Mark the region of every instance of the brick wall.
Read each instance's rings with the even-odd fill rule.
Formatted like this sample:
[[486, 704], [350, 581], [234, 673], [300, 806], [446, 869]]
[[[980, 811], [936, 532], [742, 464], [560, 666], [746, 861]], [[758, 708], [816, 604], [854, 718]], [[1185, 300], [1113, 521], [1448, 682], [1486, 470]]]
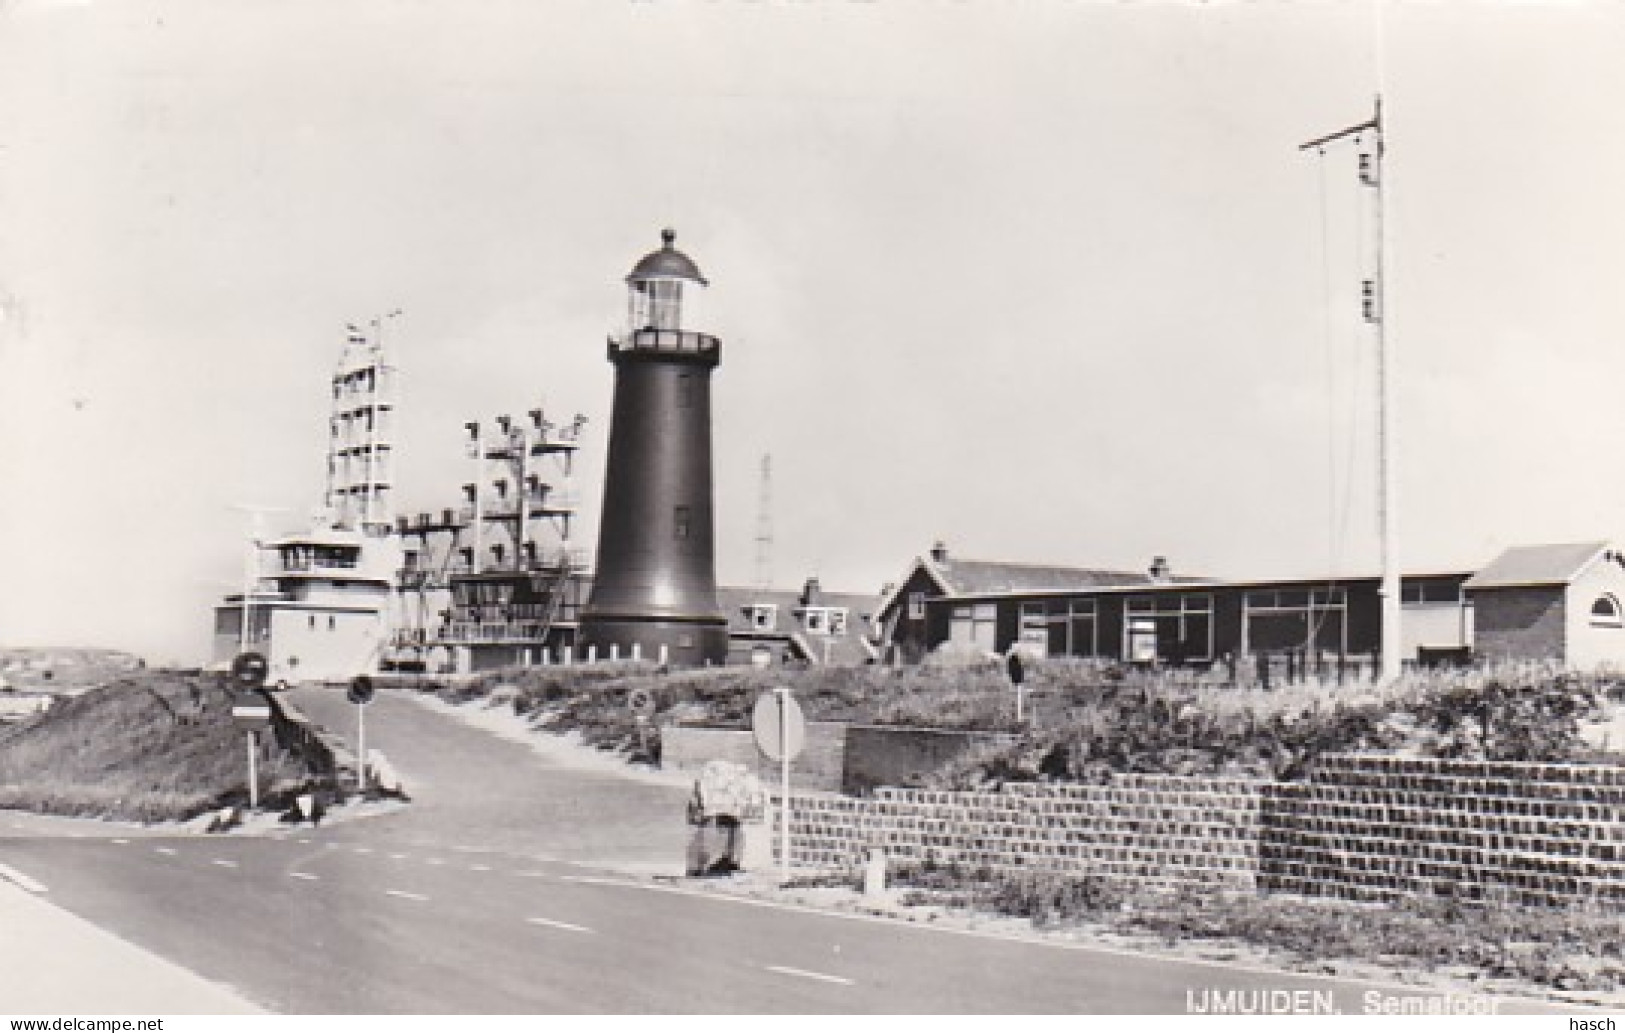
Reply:
[[1563, 587], [1546, 587], [1482, 589], [1472, 592], [1474, 652], [1488, 660], [1565, 660], [1565, 612]]
[[1275, 784], [1266, 791], [1262, 819], [1260, 886], [1272, 890], [1370, 900], [1439, 893], [1540, 905], [1564, 905], [1582, 901], [1625, 904], [1625, 767], [1456, 762], [1406, 758], [1345, 755], [1325, 757], [1306, 784]]
[[[741, 764], [758, 775], [766, 785], [777, 785], [780, 777], [779, 765], [762, 757], [750, 731], [677, 725], [661, 728], [661, 766], [666, 769], [697, 772], [708, 760], [719, 759]], [[839, 723], [811, 722], [808, 726], [804, 748], [792, 763], [793, 790], [839, 792], [842, 785], [847, 725]]]
[[885, 849], [890, 864], [929, 862], [972, 870], [1091, 872], [1163, 887], [1192, 883], [1250, 890], [1256, 884], [1258, 831], [1262, 783], [1240, 779], [1207, 779], [1125, 774], [1104, 785], [1010, 784], [995, 792], [969, 793], [883, 788], [867, 799], [815, 794], [792, 794], [792, 864], [812, 869], [857, 871], [871, 846]]
[[844, 770], [841, 791], [864, 795], [879, 786], [894, 786], [909, 781], [917, 781], [919, 775], [938, 770], [971, 747], [982, 742], [1012, 742], [1016, 737], [1008, 734], [879, 726], [855, 725], [849, 727], [845, 742]]

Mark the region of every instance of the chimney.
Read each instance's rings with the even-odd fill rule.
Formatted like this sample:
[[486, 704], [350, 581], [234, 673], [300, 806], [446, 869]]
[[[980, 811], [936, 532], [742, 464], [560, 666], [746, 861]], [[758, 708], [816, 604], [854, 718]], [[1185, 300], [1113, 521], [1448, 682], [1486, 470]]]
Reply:
[[932, 560], [937, 563], [943, 563], [947, 561], [949, 556], [948, 548], [944, 541], [939, 540], [933, 544], [930, 554]]
[[1165, 556], [1158, 555], [1154, 557], [1148, 571], [1151, 582], [1155, 584], [1165, 584], [1170, 582], [1172, 578], [1171, 568]]
[[821, 587], [819, 577], [811, 576], [806, 580], [801, 599], [802, 606], [812, 606], [821, 604]]

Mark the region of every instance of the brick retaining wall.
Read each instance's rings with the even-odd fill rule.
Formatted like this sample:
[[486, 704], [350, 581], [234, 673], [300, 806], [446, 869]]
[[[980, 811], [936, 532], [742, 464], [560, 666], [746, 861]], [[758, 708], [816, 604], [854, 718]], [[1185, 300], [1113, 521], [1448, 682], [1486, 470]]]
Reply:
[[1262, 821], [1260, 885], [1263, 889], [1367, 900], [1390, 900], [1403, 895], [1458, 894], [1467, 898], [1551, 906], [1593, 901], [1618, 907], [1625, 902], [1625, 768], [1590, 765], [1452, 761], [1336, 754], [1322, 758], [1307, 784], [1273, 784], [1266, 790]]
[[885, 849], [890, 864], [931, 863], [971, 870], [1096, 873], [1163, 887], [1192, 883], [1248, 890], [1256, 885], [1258, 826], [1263, 782], [1239, 779], [1195, 779], [1148, 775], [1124, 775], [1104, 785], [1010, 784], [995, 792], [967, 793], [880, 788], [871, 799], [793, 793], [791, 815], [792, 861], [796, 866], [828, 870], [857, 871], [871, 846]]
[[884, 788], [866, 799], [802, 792], [792, 797], [792, 861], [800, 868], [857, 872], [871, 847], [884, 848], [892, 865], [931, 863], [970, 870], [1092, 872], [1155, 887], [1196, 885], [1380, 901], [1434, 893], [1530, 905], [1561, 906], [1590, 902], [1614, 908], [1625, 906], [1625, 767], [1467, 762], [1373, 756], [1324, 756], [1307, 783], [1123, 774], [1102, 785], [1009, 783], [996, 792], [966, 793]]

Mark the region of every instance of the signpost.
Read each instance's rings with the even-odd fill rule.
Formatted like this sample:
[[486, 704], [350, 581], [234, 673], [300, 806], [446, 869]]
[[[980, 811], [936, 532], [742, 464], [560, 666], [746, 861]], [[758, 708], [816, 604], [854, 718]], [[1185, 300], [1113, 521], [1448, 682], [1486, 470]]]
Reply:
[[1022, 723], [1024, 715], [1024, 688], [1025, 670], [1019, 651], [1013, 646], [1007, 656], [1006, 663], [1008, 676], [1014, 688], [1016, 696], [1016, 720], [1018, 724]]
[[648, 730], [651, 719], [657, 707], [653, 693], [646, 688], [633, 689], [628, 695], [628, 707], [633, 715], [638, 733], [638, 743], [639, 753], [646, 758], [650, 757], [648, 742]]
[[805, 738], [805, 721], [801, 709], [787, 687], [776, 687], [771, 693], [763, 692], [753, 708], [752, 729], [759, 749], [768, 759], [780, 762], [780, 800], [781, 882], [788, 884], [790, 876], [790, 847], [789, 824], [790, 798], [789, 773], [790, 761], [802, 751]]
[[357, 706], [358, 733], [357, 738], [357, 774], [359, 791], [365, 793], [367, 788], [365, 732], [364, 716], [367, 703], [373, 698], [375, 689], [371, 678], [364, 674], [355, 676], [351, 681], [347, 691], [347, 699]]
[[244, 652], [235, 657], [230, 668], [230, 677], [240, 692], [239, 701], [233, 704], [232, 713], [234, 723], [245, 730], [247, 746], [249, 809], [258, 808], [257, 738], [258, 730], [269, 725], [271, 718], [271, 704], [261, 691], [270, 668], [264, 656], [255, 652]]

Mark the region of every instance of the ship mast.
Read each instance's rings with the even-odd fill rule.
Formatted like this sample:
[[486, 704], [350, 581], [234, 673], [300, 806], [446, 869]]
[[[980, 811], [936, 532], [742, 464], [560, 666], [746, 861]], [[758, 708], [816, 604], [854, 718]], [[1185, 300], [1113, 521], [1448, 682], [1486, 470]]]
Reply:
[[1376, 96], [1373, 115], [1369, 120], [1301, 144], [1299, 148], [1324, 155], [1327, 145], [1351, 140], [1358, 149], [1359, 186], [1372, 192], [1374, 262], [1370, 277], [1361, 282], [1361, 317], [1373, 331], [1377, 365], [1377, 424], [1378, 506], [1381, 564], [1381, 681], [1388, 684], [1399, 676], [1402, 669], [1401, 581], [1397, 553], [1397, 484], [1394, 349], [1388, 329], [1389, 313], [1386, 302], [1388, 234], [1384, 211], [1389, 188], [1387, 182], [1382, 97]]

